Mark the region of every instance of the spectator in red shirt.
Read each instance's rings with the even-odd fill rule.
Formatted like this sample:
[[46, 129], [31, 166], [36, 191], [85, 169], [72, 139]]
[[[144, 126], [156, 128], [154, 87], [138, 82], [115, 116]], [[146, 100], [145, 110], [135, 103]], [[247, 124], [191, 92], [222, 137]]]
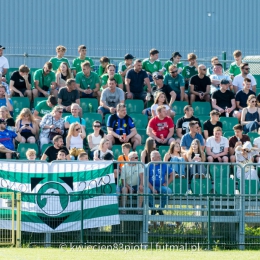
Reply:
[[147, 132], [148, 135], [155, 140], [157, 145], [170, 145], [171, 142], [175, 140], [175, 139], [171, 137], [173, 136], [174, 132], [174, 124], [172, 119], [168, 116], [167, 115], [167, 111], [164, 105], [158, 106], [156, 110], [157, 112], [157, 116], [156, 116], [150, 120], [148, 125]]

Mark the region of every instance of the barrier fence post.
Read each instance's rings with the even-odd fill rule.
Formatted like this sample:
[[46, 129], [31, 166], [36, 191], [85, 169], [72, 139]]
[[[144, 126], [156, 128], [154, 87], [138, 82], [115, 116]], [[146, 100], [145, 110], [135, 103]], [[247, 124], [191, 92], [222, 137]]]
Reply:
[[[223, 51], [222, 54], [222, 60], [227, 60], [226, 57], [226, 51]], [[225, 63], [224, 61], [223, 66], [224, 72], [226, 69], [226, 61]]]
[[208, 197], [208, 231], [207, 235], [208, 245], [208, 250], [211, 250], [211, 199], [208, 195], [207, 199]]
[[241, 250], [245, 250], [245, 184], [245, 168], [243, 167], [241, 167], [241, 172], [240, 191], [240, 204], [239, 229], [239, 249]]
[[80, 232], [81, 236], [81, 243], [83, 243], [84, 238], [83, 237], [84, 233], [83, 235], [83, 217], [84, 219], [83, 210], [83, 194], [81, 194], [81, 228]]
[[17, 209], [16, 212], [16, 246], [17, 248], [21, 246], [21, 193], [17, 193], [16, 200], [17, 203], [16, 208]]

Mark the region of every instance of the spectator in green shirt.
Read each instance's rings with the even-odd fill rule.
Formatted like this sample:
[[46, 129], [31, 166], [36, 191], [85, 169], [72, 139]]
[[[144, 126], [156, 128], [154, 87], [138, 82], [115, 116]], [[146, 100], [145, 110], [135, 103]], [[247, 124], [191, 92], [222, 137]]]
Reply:
[[178, 69], [178, 73], [179, 75], [182, 71], [184, 66], [182, 62], [180, 60], [182, 56], [181, 55], [179, 52], [173, 52], [172, 55], [172, 57], [165, 63], [163, 67], [164, 73], [164, 74], [168, 74], [169, 72], [169, 67], [172, 65], [176, 65]]
[[232, 80], [233, 80], [235, 76], [239, 75], [241, 73], [240, 68], [240, 66], [242, 62], [242, 52], [240, 50], [236, 50], [233, 52], [233, 56], [235, 60], [233, 63], [231, 63], [229, 70], [230, 75]]
[[108, 57], [104, 56], [100, 58], [100, 63], [98, 72], [98, 76], [100, 77], [104, 74], [108, 72], [106, 70], [108, 63], [109, 65], [110, 61]]
[[125, 76], [128, 70], [132, 69], [134, 67], [133, 60], [135, 57], [131, 54], [126, 54], [124, 57], [125, 60], [119, 63], [118, 68], [118, 72], [122, 77], [123, 83], [125, 80]]
[[87, 51], [87, 49], [85, 45], [80, 45], [78, 48], [79, 55], [80, 55], [79, 57], [74, 59], [73, 62], [73, 71], [74, 77], [75, 77], [77, 73], [81, 71], [81, 64], [86, 61], [89, 61], [92, 71], [94, 68], [94, 63], [92, 59], [88, 57], [86, 57]]
[[59, 67], [61, 63], [61, 62], [65, 62], [67, 63], [69, 68], [70, 68], [69, 62], [67, 58], [64, 58], [64, 55], [66, 51], [66, 47], [65, 47], [61, 45], [60, 45], [56, 47], [56, 51], [57, 55], [56, 57], [53, 57], [48, 61], [51, 62], [53, 67], [51, 68], [56, 72]]
[[184, 77], [185, 83], [185, 89], [188, 89], [189, 85], [190, 78], [193, 76], [198, 74], [198, 67], [197, 60], [196, 62], [197, 56], [193, 53], [189, 53], [187, 57], [187, 59], [189, 62], [190, 63], [186, 66], [184, 68], [182, 72], [182, 76]]
[[47, 100], [44, 100], [38, 103], [35, 108], [33, 115], [37, 122], [40, 123], [41, 120], [44, 115], [48, 114], [53, 110], [51, 109], [57, 105], [57, 100], [55, 96], [51, 95], [50, 95]]
[[107, 82], [109, 78], [110, 79], [114, 78], [117, 86], [118, 87], [123, 90], [123, 83], [121, 75], [117, 73], [115, 73], [116, 67], [114, 64], [110, 64], [108, 65], [107, 66], [107, 73], [102, 75], [101, 80], [101, 91], [106, 88], [108, 87], [108, 86]]

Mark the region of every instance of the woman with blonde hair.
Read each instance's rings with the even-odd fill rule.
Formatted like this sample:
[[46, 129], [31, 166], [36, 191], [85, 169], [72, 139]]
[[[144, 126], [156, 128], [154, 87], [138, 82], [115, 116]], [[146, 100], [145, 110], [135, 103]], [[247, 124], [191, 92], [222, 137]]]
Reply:
[[109, 145], [109, 140], [106, 138], [102, 138], [99, 145], [99, 149], [94, 151], [94, 156], [93, 160], [95, 161], [102, 160], [109, 160], [105, 158], [107, 157], [106, 156], [109, 152], [113, 157], [113, 153], [112, 151], [108, 149]]
[[199, 178], [201, 174], [202, 178], [203, 178], [207, 177], [205, 175], [206, 170], [204, 165], [198, 163], [200, 162], [204, 162], [206, 161], [206, 157], [204, 152], [201, 147], [200, 141], [198, 139], [194, 139], [191, 144], [190, 148], [187, 153], [186, 155], [186, 159], [188, 162], [192, 162], [192, 164], [190, 166], [190, 171], [191, 179], [194, 175], [196, 177], [194, 178]]
[[9, 111], [7, 107], [5, 106], [1, 106], [0, 109], [0, 118], [5, 119], [7, 124], [8, 130], [13, 130], [13, 127], [15, 127], [15, 122], [12, 116], [11, 116]]
[[[185, 161], [184, 159], [181, 155], [181, 148], [179, 143], [175, 142], [171, 142], [168, 152], [165, 155], [163, 160], [166, 162], [176, 162], [176, 164], [171, 164], [171, 166], [178, 178], [179, 177], [186, 178], [185, 169], [185, 164], [178, 164]], [[179, 163], [177, 163], [178, 161]]]
[[65, 87], [66, 85], [66, 80], [72, 78], [73, 78], [73, 76], [67, 63], [65, 62], [61, 62], [59, 67], [56, 73], [56, 81], [58, 88]]
[[246, 134], [249, 132], [257, 132], [259, 128], [260, 120], [260, 108], [257, 107], [257, 101], [256, 96], [252, 94], [252, 95], [249, 96], [247, 100], [247, 107], [243, 108], [241, 118], [241, 125], [243, 126], [243, 130]]
[[72, 123], [69, 128], [69, 130], [66, 139], [66, 146], [69, 151], [70, 155], [71, 155], [71, 159], [75, 159], [81, 152], [85, 152], [85, 150], [83, 148], [83, 142], [86, 137], [86, 133], [84, 128], [80, 123], [76, 122], [77, 123]]
[[22, 138], [21, 139], [21, 143], [35, 143], [36, 141], [36, 136], [38, 132], [38, 126], [29, 108], [23, 108], [18, 116], [16, 120], [16, 130], [20, 132]]
[[156, 150], [156, 144], [154, 139], [150, 137], [146, 139], [146, 141], [144, 149], [141, 154], [141, 162], [145, 164], [149, 164], [147, 163], [151, 162], [151, 158], [150, 155], [152, 151]]

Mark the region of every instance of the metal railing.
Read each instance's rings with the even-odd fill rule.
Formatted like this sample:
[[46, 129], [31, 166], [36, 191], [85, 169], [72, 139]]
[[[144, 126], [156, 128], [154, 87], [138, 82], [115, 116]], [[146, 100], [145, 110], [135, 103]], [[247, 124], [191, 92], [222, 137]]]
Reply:
[[[184, 162], [160, 162], [157, 166], [153, 161], [147, 165], [137, 162], [133, 163], [140, 166], [138, 185], [135, 176], [137, 167], [132, 167], [133, 162], [117, 162], [127, 165], [129, 169], [127, 182], [117, 177], [117, 190], [111, 191], [110, 190], [94, 193], [45, 194], [54, 197], [59, 197], [62, 202], [66, 196], [71, 201], [83, 201], [88, 198], [95, 199], [97, 204], [117, 198], [119, 205], [119, 214], [120, 224], [113, 225], [113, 217], [109, 218], [104, 226], [97, 221], [93, 227], [85, 228], [82, 224], [77, 228], [68, 232], [56, 231], [49, 231], [35, 232], [23, 231], [25, 223], [21, 222], [21, 244], [31, 246], [35, 245], [56, 246], [64, 243], [68, 246], [79, 245], [88, 245], [93, 246], [104, 245], [108, 246], [117, 245], [131, 246], [135, 245], [154, 248], [158, 248], [167, 245], [180, 248], [184, 246], [198, 246], [202, 249], [222, 248], [227, 249], [235, 248], [244, 249], [252, 248], [259, 249], [260, 245], [259, 223], [260, 219], [260, 208], [258, 204], [260, 197], [258, 193], [259, 187], [258, 180], [253, 180], [250, 176], [245, 181], [245, 173], [251, 169], [258, 171], [258, 164], [249, 164], [245, 166], [238, 164], [227, 164], [197, 163], [198, 167], [196, 171], [193, 171], [195, 164]], [[42, 169], [54, 169], [58, 173], [64, 172], [69, 173], [71, 168], [77, 169], [79, 162], [55, 162], [50, 164], [44, 163]], [[22, 201], [35, 201], [40, 194], [21, 192]], [[78, 213], [74, 219], [82, 223], [83, 217], [82, 204], [79, 204]], [[45, 220], [51, 225], [59, 224], [63, 215], [59, 215], [50, 220]], [[162, 189], [162, 184], [155, 186], [158, 179], [163, 180], [164, 187], [169, 189]], [[114, 169], [119, 177], [122, 172], [117, 164]], [[241, 179], [236, 178], [237, 169], [241, 171]], [[150, 185], [157, 188], [157, 192], [152, 193]], [[106, 215], [109, 209], [105, 208], [100, 215]], [[183, 172], [186, 178], [180, 178]], [[121, 192], [127, 186], [127, 192]], [[195, 177], [195, 173], [203, 173]], [[139, 189], [140, 183], [144, 190]], [[90, 210], [87, 214], [94, 214]], [[15, 164], [9, 167], [15, 168]], [[54, 205], [53, 211], [57, 210]], [[164, 179], [165, 175], [169, 177]], [[22, 203], [22, 212], [24, 207]]]

